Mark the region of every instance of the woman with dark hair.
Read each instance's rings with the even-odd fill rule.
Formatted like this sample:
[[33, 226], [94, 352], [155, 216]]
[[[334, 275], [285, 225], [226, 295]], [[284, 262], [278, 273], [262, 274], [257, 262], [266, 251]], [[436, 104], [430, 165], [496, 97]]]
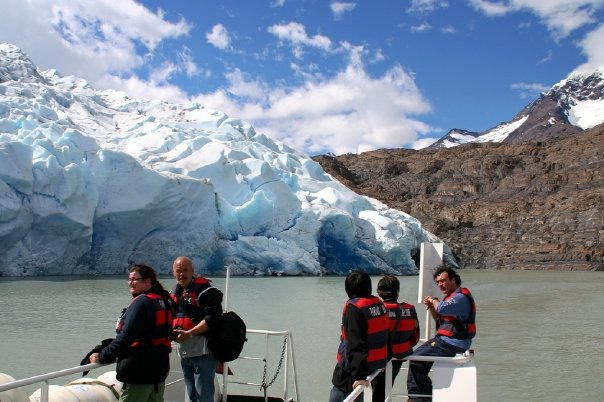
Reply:
[[119, 401], [140, 402], [162, 402], [165, 383], [169, 370], [169, 354], [171, 350], [171, 340], [172, 308], [169, 294], [158, 281], [156, 273], [151, 267], [141, 264], [135, 264], [129, 269], [128, 284], [132, 299], [128, 307], [124, 309], [116, 328], [116, 338], [99, 353], [93, 353], [90, 357], [90, 363], [111, 363], [117, 360], [116, 378], [123, 383], [123, 391]]

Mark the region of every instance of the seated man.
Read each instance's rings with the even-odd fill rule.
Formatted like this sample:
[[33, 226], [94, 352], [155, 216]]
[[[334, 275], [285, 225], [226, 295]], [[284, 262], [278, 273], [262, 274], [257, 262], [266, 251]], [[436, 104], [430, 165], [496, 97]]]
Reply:
[[[461, 280], [458, 274], [451, 268], [444, 265], [434, 273], [435, 282], [445, 296], [442, 301], [427, 295], [424, 302], [437, 324], [436, 336], [419, 347], [411, 356], [433, 356], [452, 357], [469, 349], [476, 332], [475, 318], [476, 308], [474, 300], [469, 290], [461, 287]], [[432, 383], [428, 375], [433, 364], [432, 362], [420, 362], [410, 361], [407, 383], [409, 401], [416, 402], [431, 401]], [[413, 396], [418, 395], [430, 395], [429, 397]]]

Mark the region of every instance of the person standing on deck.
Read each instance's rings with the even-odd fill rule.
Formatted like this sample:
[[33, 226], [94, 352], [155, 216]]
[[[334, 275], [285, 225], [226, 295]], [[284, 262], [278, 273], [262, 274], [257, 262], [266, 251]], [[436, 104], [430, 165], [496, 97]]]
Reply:
[[[431, 356], [452, 357], [469, 349], [476, 332], [475, 318], [476, 314], [476, 307], [475, 302], [469, 290], [461, 287], [461, 277], [450, 267], [444, 265], [435, 271], [433, 278], [444, 296], [442, 301], [430, 296], [424, 297], [424, 303], [437, 324], [436, 336], [419, 347], [411, 356]], [[413, 396], [419, 394], [432, 395], [432, 383], [428, 375], [433, 364], [432, 362], [422, 362], [410, 361], [407, 382], [407, 388], [410, 402], [420, 402], [431, 401], [431, 397], [425, 397]]]
[[98, 353], [92, 353], [89, 357], [90, 363], [110, 363], [117, 360], [116, 371], [116, 379], [124, 383], [119, 401], [124, 402], [163, 402], [163, 395], [165, 387], [165, 381], [169, 372], [169, 355], [171, 351], [172, 323], [172, 309], [170, 295], [158, 281], [154, 270], [150, 267], [140, 264], [135, 264], [129, 270], [128, 285], [132, 298], [128, 307], [124, 309], [116, 327], [116, 338]]
[[[379, 298], [371, 294], [372, 290], [371, 279], [367, 273], [360, 271], [353, 271], [345, 278], [345, 289], [349, 298], [344, 305], [342, 319], [340, 343], [337, 354], [337, 362], [332, 377], [332, 387], [329, 398], [329, 402], [341, 402], [359, 385], [369, 385], [366, 377], [374, 371], [385, 367], [387, 360], [388, 320], [387, 310]], [[363, 400], [361, 396], [356, 400]]]
[[195, 276], [192, 262], [188, 257], [180, 256], [173, 262], [173, 275], [177, 282], [171, 294], [176, 306], [176, 313], [173, 322], [173, 328], [176, 338], [186, 387], [190, 402], [212, 402], [214, 398], [214, 378], [217, 364], [217, 360], [208, 348], [208, 334], [218, 321], [222, 313], [222, 292], [212, 285], [211, 281], [201, 276]]
[[[377, 292], [388, 311], [389, 317], [389, 326], [388, 359], [395, 358], [392, 362], [392, 385], [400, 370], [404, 360], [399, 360], [407, 356], [413, 352], [413, 347], [418, 343], [420, 334], [419, 323], [415, 307], [411, 304], [404, 302], [398, 302], [398, 298], [400, 290], [400, 283], [396, 276], [392, 275], [385, 275], [378, 283]], [[383, 371], [374, 379], [373, 388], [373, 402], [383, 402], [385, 399], [385, 372]]]

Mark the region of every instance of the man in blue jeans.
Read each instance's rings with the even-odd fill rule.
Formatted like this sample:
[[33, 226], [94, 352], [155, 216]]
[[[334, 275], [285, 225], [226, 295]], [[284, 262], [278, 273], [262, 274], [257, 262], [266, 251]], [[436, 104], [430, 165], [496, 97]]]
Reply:
[[[411, 356], [429, 356], [452, 357], [459, 353], [463, 353], [470, 348], [472, 340], [476, 332], [475, 318], [476, 308], [474, 300], [469, 290], [461, 287], [461, 277], [450, 267], [444, 265], [434, 273], [435, 282], [445, 298], [441, 301], [428, 295], [424, 300], [424, 303], [437, 324], [436, 336], [417, 348]], [[410, 402], [420, 402], [431, 401], [432, 389], [432, 382], [428, 375], [433, 364], [432, 362], [424, 362], [410, 361], [407, 383], [407, 388]], [[413, 395], [430, 395], [422, 397]]]
[[208, 334], [218, 321], [222, 313], [222, 292], [213, 286], [212, 282], [200, 276], [195, 276], [192, 263], [189, 258], [183, 256], [176, 258], [173, 264], [173, 274], [177, 283], [171, 293], [176, 309], [173, 322], [173, 330], [178, 344], [178, 352], [181, 358], [181, 365], [190, 402], [212, 402], [214, 398], [214, 382], [217, 360], [208, 348]]

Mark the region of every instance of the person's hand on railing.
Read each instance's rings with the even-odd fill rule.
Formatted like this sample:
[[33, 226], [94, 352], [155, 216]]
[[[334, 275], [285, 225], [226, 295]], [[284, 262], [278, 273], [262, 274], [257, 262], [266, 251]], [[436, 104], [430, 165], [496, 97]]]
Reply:
[[89, 359], [90, 363], [99, 363], [99, 353], [94, 353], [90, 355]]
[[354, 381], [353, 386], [352, 385], [353, 390], [357, 388], [357, 386], [362, 385], [366, 387], [370, 386], [369, 385], [369, 381], [365, 379], [364, 380], [360, 380]]

